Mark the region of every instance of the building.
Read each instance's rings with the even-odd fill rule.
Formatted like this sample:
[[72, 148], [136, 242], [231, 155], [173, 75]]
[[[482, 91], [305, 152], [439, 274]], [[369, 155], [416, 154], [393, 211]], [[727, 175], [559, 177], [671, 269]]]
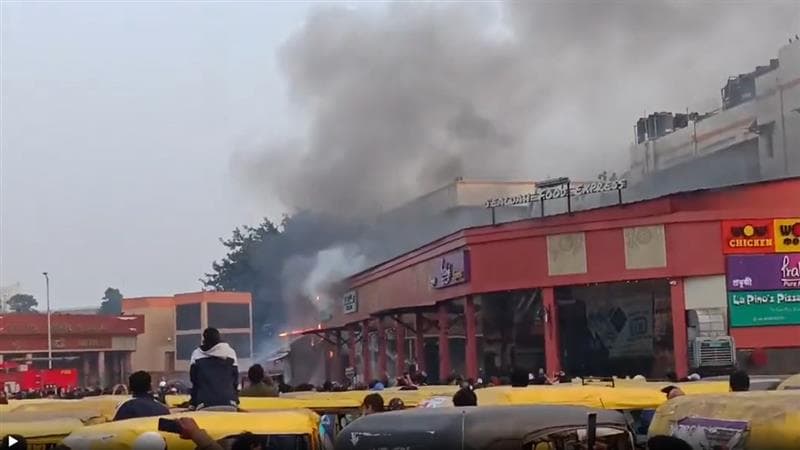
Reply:
[[779, 50], [777, 58], [751, 72], [732, 77], [727, 81], [721, 92], [721, 108], [706, 114], [656, 113], [639, 119], [635, 128], [635, 143], [631, 149], [631, 165], [627, 177], [645, 198], [684, 190], [713, 187], [800, 175], [800, 41], [796, 40]]
[[[800, 235], [800, 202], [800, 178], [789, 179], [677, 194], [639, 202], [460, 230], [348, 278], [338, 307], [320, 329], [306, 332], [323, 337], [330, 350], [329, 376], [341, 379], [347, 368], [363, 379], [402, 373], [410, 363], [425, 369], [433, 379], [443, 378], [453, 371], [471, 376], [499, 374], [513, 366], [546, 368], [550, 374], [562, 369], [573, 375], [643, 375], [660, 378], [672, 371], [685, 377], [693, 366], [689, 353], [694, 337], [730, 335], [738, 352], [739, 364], [750, 364], [753, 351], [762, 355], [752, 371], [792, 373], [800, 371], [800, 302], [800, 289], [800, 253]], [[769, 301], [782, 302], [780, 311], [770, 307]]]
[[252, 361], [252, 298], [249, 293], [227, 292], [209, 292], [179, 294], [169, 297], [144, 297], [123, 299], [123, 313], [142, 315], [147, 331], [139, 337], [140, 342], [139, 350], [133, 353], [132, 360], [133, 367], [138, 370], [147, 370], [156, 376], [186, 378], [188, 373], [191, 352], [201, 344], [203, 330], [209, 326], [219, 329], [224, 340], [234, 348], [239, 359], [239, 370], [246, 371]]
[[[137, 336], [146, 332], [144, 317], [136, 315], [120, 316], [52, 314], [51, 321], [53, 368], [70, 369], [78, 369], [82, 384], [91, 386], [96, 385], [107, 387], [118, 383], [127, 383], [127, 376], [130, 372], [132, 355], [137, 351]], [[27, 368], [46, 369], [48, 364], [47, 314], [5, 314], [0, 316], [0, 363], [6, 361], [19, 363]]]

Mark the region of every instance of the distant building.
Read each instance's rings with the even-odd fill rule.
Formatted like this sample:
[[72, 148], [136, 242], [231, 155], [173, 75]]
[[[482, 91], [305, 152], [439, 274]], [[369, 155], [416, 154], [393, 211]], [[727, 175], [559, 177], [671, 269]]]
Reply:
[[649, 197], [682, 191], [800, 175], [800, 41], [796, 41], [781, 48], [776, 58], [748, 73], [729, 78], [721, 92], [721, 108], [706, 114], [659, 112], [639, 119], [635, 127], [635, 143], [631, 149], [631, 164], [627, 179], [645, 196]]
[[139, 336], [138, 350], [132, 354], [132, 365], [135, 370], [147, 370], [157, 376], [185, 378], [189, 368], [191, 353], [201, 342], [202, 331], [208, 327], [218, 328], [224, 340], [236, 350], [241, 371], [246, 371], [252, 361], [252, 298], [249, 293], [229, 292], [195, 292], [166, 297], [123, 298], [122, 313], [142, 315], [146, 326], [146, 332]]
[[[131, 356], [141, 347], [137, 347], [137, 336], [145, 332], [145, 322], [143, 316], [133, 315], [121, 316], [53, 314], [51, 318], [53, 369], [78, 369], [81, 384], [107, 386], [124, 382], [131, 369]], [[0, 314], [0, 362], [15, 362], [30, 368], [44, 369], [48, 367], [47, 314]]]

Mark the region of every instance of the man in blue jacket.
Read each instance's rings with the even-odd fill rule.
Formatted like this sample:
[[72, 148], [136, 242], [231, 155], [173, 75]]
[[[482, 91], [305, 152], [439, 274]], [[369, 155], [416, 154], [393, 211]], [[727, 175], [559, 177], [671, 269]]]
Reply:
[[219, 331], [214, 328], [207, 328], [203, 333], [202, 345], [192, 352], [190, 366], [191, 394], [190, 405], [196, 409], [200, 409], [224, 411], [236, 411], [238, 406], [238, 365], [236, 353], [230, 345], [222, 341]]
[[123, 403], [118, 409], [113, 420], [115, 421], [133, 418], [166, 415], [170, 414], [169, 410], [166, 406], [155, 399], [151, 391], [151, 377], [149, 373], [144, 371], [137, 371], [130, 375], [129, 380], [129, 389], [132, 394], [132, 398]]

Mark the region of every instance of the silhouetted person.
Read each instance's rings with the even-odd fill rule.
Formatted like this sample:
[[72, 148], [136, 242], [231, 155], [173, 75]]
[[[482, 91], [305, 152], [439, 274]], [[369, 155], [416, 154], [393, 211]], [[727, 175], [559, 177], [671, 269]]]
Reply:
[[153, 397], [151, 384], [152, 382], [150, 374], [144, 371], [137, 371], [129, 376], [129, 389], [132, 395], [132, 398], [123, 403], [118, 409], [113, 419], [114, 421], [140, 417], [145, 417], [165, 415], [171, 414], [169, 410], [164, 404], [159, 402]]
[[203, 343], [192, 352], [190, 366], [190, 379], [192, 383], [190, 394], [191, 398], [190, 403], [196, 409], [236, 410], [238, 403], [238, 363], [236, 353], [230, 345], [222, 341], [219, 331], [214, 328], [207, 328], [203, 333]]
[[384, 412], [384, 401], [381, 395], [374, 393], [366, 396], [363, 401], [361, 407], [362, 415], [367, 415]]
[[529, 374], [527, 370], [519, 369], [521, 368], [517, 368], [513, 370], [511, 377], [511, 387], [527, 387], [529, 384]]
[[463, 388], [456, 392], [456, 393], [453, 397], [453, 403], [455, 407], [460, 407], [477, 406], [477, 397], [474, 391], [467, 387], [468, 388]]
[[254, 364], [249, 368], [248, 373], [249, 386], [243, 389], [239, 393], [239, 397], [278, 397], [279, 393], [271, 379], [272, 378], [265, 377], [264, 368], [259, 364]]
[[733, 392], [744, 392], [749, 391], [750, 387], [750, 379], [749, 375], [745, 371], [738, 370], [730, 375], [729, 382], [730, 390]]
[[685, 395], [685, 394], [681, 389], [676, 386], [672, 385], [665, 387], [661, 389], [661, 392], [665, 394], [668, 400], [677, 397]]

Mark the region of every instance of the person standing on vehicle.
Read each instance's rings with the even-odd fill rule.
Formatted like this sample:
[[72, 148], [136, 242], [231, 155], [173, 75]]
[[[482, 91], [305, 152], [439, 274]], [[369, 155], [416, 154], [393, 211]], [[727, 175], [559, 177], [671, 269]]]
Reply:
[[730, 375], [729, 382], [730, 390], [733, 392], [745, 392], [750, 390], [750, 378], [746, 371], [738, 370]]
[[195, 409], [199, 409], [223, 411], [236, 411], [238, 404], [238, 365], [237, 356], [234, 350], [228, 343], [222, 342], [219, 331], [215, 328], [207, 328], [203, 333], [203, 340], [201, 345], [192, 352], [190, 364], [190, 379], [192, 384], [190, 392], [190, 405]]

